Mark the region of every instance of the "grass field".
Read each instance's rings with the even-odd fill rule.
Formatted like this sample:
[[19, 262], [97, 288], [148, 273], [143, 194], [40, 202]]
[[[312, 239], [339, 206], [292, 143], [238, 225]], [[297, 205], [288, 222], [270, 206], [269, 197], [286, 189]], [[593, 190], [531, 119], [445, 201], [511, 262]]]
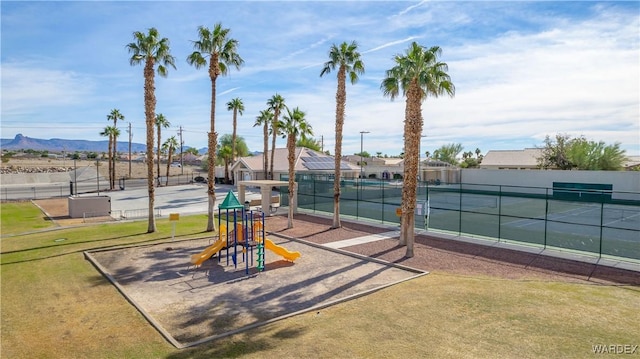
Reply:
[[[445, 357], [468, 358], [583, 358], [593, 355], [593, 345], [639, 345], [637, 328], [640, 317], [640, 288], [632, 286], [603, 285], [532, 280], [511, 280], [482, 276], [462, 276], [438, 272], [347, 302], [316, 312], [300, 315], [194, 348], [179, 350], [168, 344], [119, 292], [84, 259], [82, 250], [118, 245], [151, 243], [171, 240], [171, 224], [165, 220], [158, 220], [158, 233], [146, 234], [146, 221], [129, 223], [101, 224], [65, 229], [47, 229], [47, 221], [34, 213], [30, 203], [1, 205], [2, 216], [1, 293], [1, 358], [217, 358], [228, 357], [265, 358], [441, 358]], [[205, 216], [182, 216], [176, 230], [176, 240], [205, 236]]]

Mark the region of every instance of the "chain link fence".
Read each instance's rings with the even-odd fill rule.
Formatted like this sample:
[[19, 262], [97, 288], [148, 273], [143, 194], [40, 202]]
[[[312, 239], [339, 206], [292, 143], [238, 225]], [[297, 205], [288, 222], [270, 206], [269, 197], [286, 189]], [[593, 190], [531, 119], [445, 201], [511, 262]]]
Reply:
[[[550, 188], [468, 184], [453, 184], [420, 182], [418, 186], [415, 227], [462, 235], [564, 250], [570, 250], [634, 260], [640, 260], [640, 193], [615, 191], [607, 189], [572, 188], [558, 187]], [[340, 215], [348, 217], [371, 220], [386, 224], [399, 224], [400, 219], [395, 211], [401, 206], [402, 182], [365, 179], [341, 180]], [[316, 178], [308, 175], [298, 177], [298, 207], [312, 212], [333, 213], [333, 180], [328, 178]], [[282, 196], [283, 205], [287, 205], [287, 196]], [[282, 193], [287, 193], [286, 187], [281, 189]]]

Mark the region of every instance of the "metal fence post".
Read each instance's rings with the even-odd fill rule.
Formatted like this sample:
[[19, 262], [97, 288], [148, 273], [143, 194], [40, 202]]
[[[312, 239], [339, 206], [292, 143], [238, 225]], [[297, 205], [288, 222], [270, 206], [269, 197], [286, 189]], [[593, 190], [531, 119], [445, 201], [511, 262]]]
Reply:
[[498, 208], [498, 242], [500, 242], [501, 238], [501, 218], [502, 218], [501, 213], [501, 209], [502, 189], [502, 185], [499, 185], [499, 189], [498, 204], [497, 202]]
[[462, 232], [462, 183], [460, 183], [459, 186], [459, 206], [458, 210], [459, 216], [459, 224], [458, 235], [460, 236]]
[[545, 188], [545, 209], [544, 230], [544, 249], [546, 249], [547, 245], [548, 222], [549, 202], [549, 188]]
[[602, 198], [601, 202], [601, 206], [600, 211], [601, 209], [600, 218], [600, 226], [599, 245], [599, 256], [601, 259], [602, 255], [602, 248], [603, 236], [604, 216], [604, 198]]

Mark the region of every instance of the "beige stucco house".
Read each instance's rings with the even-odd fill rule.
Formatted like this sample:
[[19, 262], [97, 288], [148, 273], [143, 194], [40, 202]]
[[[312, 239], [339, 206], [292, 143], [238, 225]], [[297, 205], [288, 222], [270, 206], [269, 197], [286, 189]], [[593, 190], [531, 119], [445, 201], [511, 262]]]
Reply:
[[[326, 174], [328, 177], [334, 175], [335, 161], [334, 157], [317, 151], [302, 147], [296, 147], [295, 154], [294, 170], [296, 174], [308, 174], [319, 175]], [[242, 157], [237, 160], [230, 169], [236, 179], [240, 181], [260, 180], [264, 180], [263, 161], [263, 154], [254, 156]], [[283, 176], [288, 176], [288, 150], [285, 148], [276, 148], [274, 155], [274, 174], [273, 179], [278, 180]], [[360, 168], [357, 166], [342, 160], [341, 169], [343, 177], [356, 177]], [[269, 160], [271, 160], [271, 150], [267, 154]]]
[[486, 155], [484, 156], [480, 165], [480, 169], [539, 169], [537, 160], [542, 154], [542, 149], [536, 148], [526, 148], [522, 150], [494, 150], [488, 151]]

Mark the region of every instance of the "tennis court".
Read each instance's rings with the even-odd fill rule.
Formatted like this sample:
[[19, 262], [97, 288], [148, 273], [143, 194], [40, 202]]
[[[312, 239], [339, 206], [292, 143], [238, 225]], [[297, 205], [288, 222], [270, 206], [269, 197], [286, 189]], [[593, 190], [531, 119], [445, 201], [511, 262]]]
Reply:
[[[587, 195], [581, 192], [575, 196], [568, 196], [570, 190], [563, 190], [560, 196], [548, 188], [459, 184], [434, 186], [421, 183], [418, 188], [415, 216], [416, 228], [442, 231], [467, 236], [473, 236], [567, 250], [573, 250], [595, 254], [640, 260], [640, 193], [625, 193], [589, 191]], [[399, 218], [396, 214], [396, 209], [401, 206], [401, 186], [382, 181], [361, 186], [351, 184], [343, 187], [340, 202], [341, 215], [362, 219], [399, 224]], [[333, 213], [333, 181], [321, 181], [315, 180], [300, 187], [298, 206], [315, 212]]]

